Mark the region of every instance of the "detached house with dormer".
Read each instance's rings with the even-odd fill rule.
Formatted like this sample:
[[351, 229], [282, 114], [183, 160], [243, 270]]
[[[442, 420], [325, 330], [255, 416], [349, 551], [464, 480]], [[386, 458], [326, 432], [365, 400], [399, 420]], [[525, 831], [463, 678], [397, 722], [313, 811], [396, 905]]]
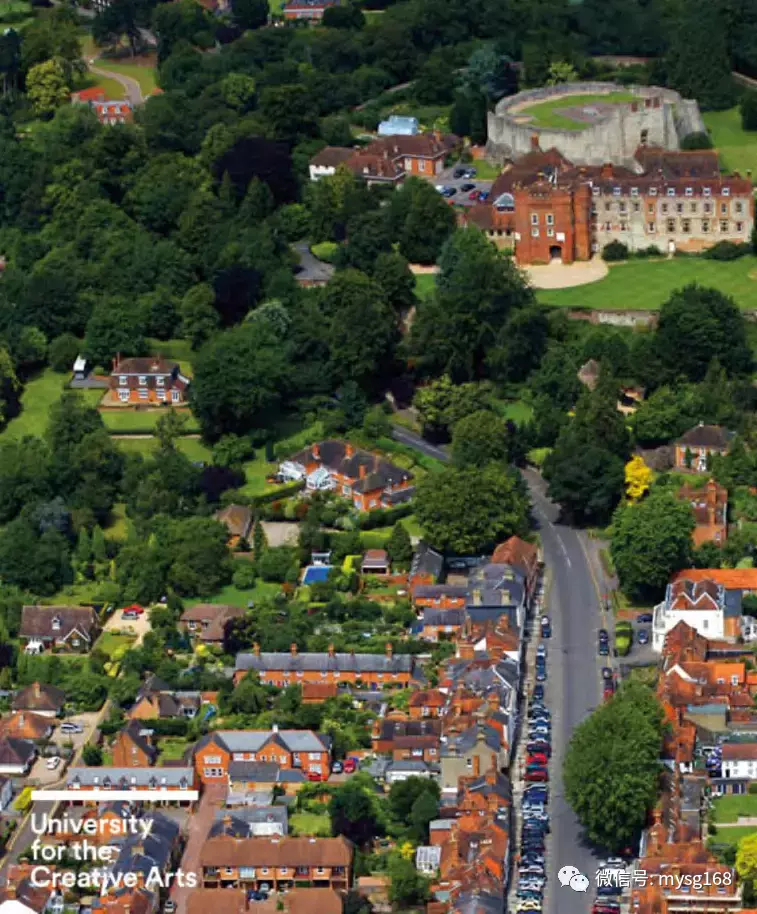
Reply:
[[662, 651], [667, 634], [680, 622], [685, 622], [706, 639], [735, 641], [740, 634], [741, 622], [741, 590], [729, 589], [713, 577], [701, 578], [697, 575], [689, 579], [684, 571], [667, 586], [665, 599], [655, 607], [653, 618], [653, 647], [658, 653]]
[[165, 403], [174, 405], [184, 403], [190, 379], [183, 375], [177, 362], [166, 360], [160, 356], [122, 359], [120, 354], [114, 359], [110, 382], [111, 393], [122, 403], [143, 404]]
[[368, 511], [380, 508], [389, 508], [410, 500], [414, 493], [413, 474], [378, 455], [355, 447], [347, 441], [328, 440], [313, 445], [299, 452], [280, 465], [279, 473], [285, 480], [304, 480], [307, 492], [332, 491], [350, 500], [358, 510]]
[[19, 637], [27, 654], [38, 654], [50, 649], [79, 653], [89, 651], [99, 632], [99, 624], [95, 610], [91, 607], [83, 606], [48, 606], [32, 605], [23, 607]]

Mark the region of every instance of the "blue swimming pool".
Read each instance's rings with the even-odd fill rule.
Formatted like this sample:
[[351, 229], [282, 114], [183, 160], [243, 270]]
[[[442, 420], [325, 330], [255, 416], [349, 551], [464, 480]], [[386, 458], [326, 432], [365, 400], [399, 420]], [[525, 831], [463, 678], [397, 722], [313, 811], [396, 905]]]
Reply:
[[327, 565], [311, 565], [306, 567], [303, 575], [302, 582], [304, 584], [312, 584], [318, 582], [326, 582], [333, 566]]

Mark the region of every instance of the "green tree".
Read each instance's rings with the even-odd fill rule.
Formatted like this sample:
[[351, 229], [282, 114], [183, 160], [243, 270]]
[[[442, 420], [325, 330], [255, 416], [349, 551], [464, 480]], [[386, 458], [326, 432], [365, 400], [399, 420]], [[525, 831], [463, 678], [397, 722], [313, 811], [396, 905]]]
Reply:
[[41, 596], [51, 596], [65, 584], [73, 583], [73, 574], [70, 561], [70, 548], [66, 537], [54, 529], [42, 533], [26, 518], [17, 518], [5, 526], [0, 534], [0, 576], [5, 584], [14, 585]]
[[220, 324], [219, 314], [214, 306], [215, 294], [211, 286], [207, 284], [198, 284], [189, 289], [182, 300], [179, 309], [181, 317], [181, 335], [189, 341], [193, 349], [197, 349], [204, 342], [217, 330]]
[[413, 403], [422, 423], [425, 434], [436, 437], [449, 435], [453, 427], [466, 416], [486, 408], [488, 393], [482, 385], [473, 383], [453, 384], [448, 375], [444, 375], [438, 379], [418, 388], [414, 396]]
[[60, 335], [51, 341], [48, 350], [48, 359], [53, 370], [60, 373], [65, 373], [71, 371], [73, 364], [79, 353], [81, 345], [80, 341], [71, 333], [66, 333]]
[[89, 767], [100, 767], [103, 763], [103, 753], [99, 746], [92, 744], [86, 744], [83, 749], [82, 754], [82, 759], [85, 765]]
[[[684, 98], [696, 99], [703, 108], [721, 110], [732, 106], [735, 98], [734, 86], [731, 74], [731, 64], [726, 43], [725, 24], [720, 4], [703, 5], [693, 0], [683, 0], [677, 10], [675, 26], [670, 33], [670, 42], [664, 65], [670, 86], [680, 92]], [[707, 62], [706, 68], [700, 65], [705, 58]]]
[[268, 542], [266, 534], [259, 516], [256, 515], [253, 528], [253, 539], [252, 544], [254, 557], [256, 562], [260, 559], [268, 548]]
[[689, 389], [683, 385], [673, 387], [666, 385], [657, 389], [645, 400], [640, 405], [631, 420], [636, 439], [645, 445], [662, 444], [673, 440], [695, 424], [697, 417], [692, 409], [693, 403]]
[[19, 441], [8, 441], [0, 445], [0, 523], [5, 523], [17, 516], [24, 506], [45, 500], [52, 496], [49, 453], [43, 442], [36, 438], [26, 437]]
[[415, 294], [415, 278], [410, 270], [406, 259], [394, 251], [379, 253], [375, 260], [372, 270], [372, 276], [383, 290], [388, 302], [397, 313], [404, 313], [416, 305], [417, 301]]
[[654, 599], [662, 593], [672, 573], [691, 564], [691, 537], [695, 524], [689, 504], [676, 498], [671, 492], [653, 490], [649, 497], [637, 503], [619, 507], [612, 520], [611, 555], [623, 590], [634, 599]]
[[415, 503], [416, 517], [430, 540], [437, 548], [463, 554], [476, 554], [492, 548], [499, 542], [514, 534], [523, 535], [527, 530], [528, 499], [519, 478], [512, 472], [496, 464], [491, 464], [482, 469], [460, 469], [448, 467], [419, 481]]
[[757, 92], [753, 91], [745, 91], [741, 97], [740, 106], [741, 121], [742, 129], [746, 131], [753, 131], [757, 130]]
[[417, 798], [413, 804], [410, 815], [410, 821], [412, 828], [414, 839], [420, 844], [424, 844], [428, 841], [429, 835], [429, 822], [438, 815], [439, 807], [439, 800], [430, 792], [424, 792]]
[[511, 458], [511, 432], [507, 421], [488, 410], [479, 410], [458, 421], [453, 429], [451, 450], [453, 461], [457, 467], [464, 468], [482, 467], [491, 462], [508, 462]]
[[[240, 112], [249, 107], [255, 95], [256, 85], [254, 78], [246, 74], [233, 72], [226, 75], [221, 83], [221, 87], [224, 99], [229, 106]], [[261, 0], [246, 0], [253, 5], [260, 5]], [[266, 5], [264, 14], [267, 18], [268, 10]]]
[[266, 0], [232, 0], [231, 6], [233, 18], [239, 26], [244, 29], [254, 29], [262, 27], [267, 23], [269, 14], [269, 7]]
[[92, 24], [93, 37], [98, 44], [108, 44], [115, 47], [124, 35], [128, 42], [132, 56], [136, 55], [143, 43], [142, 31], [150, 25], [150, 17], [153, 4], [148, 0], [113, 0], [108, 5], [101, 9], [95, 17]]
[[406, 859], [395, 853], [390, 856], [387, 871], [390, 878], [390, 884], [389, 897], [393, 904], [402, 909], [416, 905], [422, 905], [429, 896], [428, 880], [416, 870], [414, 861]]
[[120, 353], [130, 356], [140, 356], [146, 353], [147, 347], [143, 332], [143, 317], [134, 302], [119, 298], [103, 298], [95, 307], [87, 324], [84, 346], [84, 351], [88, 359], [95, 365], [109, 365], [113, 357]]
[[63, 67], [57, 60], [49, 60], [32, 67], [29, 71], [26, 78], [27, 95], [33, 106], [35, 113], [44, 117], [49, 117], [53, 115], [55, 110], [68, 102], [71, 90], [66, 78]]
[[389, 207], [389, 223], [393, 237], [399, 240], [399, 251], [409, 262], [429, 264], [435, 262], [446, 240], [455, 229], [455, 214], [430, 183], [416, 178], [409, 178], [396, 193], [391, 196]]
[[373, 792], [372, 783], [367, 784], [358, 776], [351, 779], [333, 791], [329, 804], [329, 812], [332, 835], [343, 835], [360, 847], [367, 845], [380, 833], [381, 816], [378, 807], [378, 802]]
[[410, 338], [410, 346], [422, 368], [433, 373], [444, 372], [457, 381], [469, 381], [480, 376], [486, 358], [511, 313], [533, 301], [533, 293], [522, 274], [514, 265], [512, 260], [499, 251], [478, 230], [457, 230], [444, 246], [439, 262], [436, 295], [419, 303]]
[[511, 382], [520, 382], [525, 380], [540, 363], [546, 350], [549, 336], [549, 323], [546, 309], [537, 305], [527, 305], [512, 312], [497, 335], [493, 348], [487, 354], [486, 361], [489, 372], [493, 378]]
[[717, 359], [730, 376], [744, 374], [751, 370], [753, 360], [747, 338], [744, 317], [733, 299], [714, 289], [692, 284], [673, 293], [662, 306], [657, 330], [655, 334], [655, 349], [667, 377], [673, 380], [682, 375], [693, 381], [701, 381], [713, 359]]
[[386, 549], [391, 563], [395, 568], [405, 571], [409, 569], [413, 553], [413, 549], [411, 539], [409, 534], [404, 526], [401, 522], [397, 522], [394, 526], [386, 545]]
[[648, 814], [656, 799], [660, 772], [659, 758], [662, 741], [663, 714], [655, 696], [646, 686], [633, 682], [623, 686], [612, 701], [602, 705], [576, 728], [568, 746], [563, 771], [563, 780], [567, 798], [591, 842], [616, 852], [632, 843], [646, 823]]

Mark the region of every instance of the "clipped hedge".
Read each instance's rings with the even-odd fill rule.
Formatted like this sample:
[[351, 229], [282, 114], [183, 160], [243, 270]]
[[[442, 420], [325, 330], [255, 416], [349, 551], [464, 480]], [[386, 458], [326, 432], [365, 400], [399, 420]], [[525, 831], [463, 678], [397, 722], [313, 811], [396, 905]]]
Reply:
[[404, 503], [393, 508], [387, 509], [380, 508], [360, 515], [358, 521], [358, 528], [361, 530], [370, 530], [379, 527], [391, 526], [397, 521], [413, 513], [413, 505], [410, 503]]

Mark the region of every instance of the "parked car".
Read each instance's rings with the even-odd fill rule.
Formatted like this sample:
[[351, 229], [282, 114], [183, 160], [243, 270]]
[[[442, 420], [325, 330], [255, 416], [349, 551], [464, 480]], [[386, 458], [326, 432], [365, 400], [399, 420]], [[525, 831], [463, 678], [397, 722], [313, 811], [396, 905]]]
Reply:
[[531, 797], [544, 799], [546, 801], [548, 798], [548, 788], [536, 785], [526, 787], [523, 794], [524, 798]]
[[477, 177], [477, 171], [475, 167], [468, 166], [465, 170], [464, 177], [469, 179]]
[[339, 774], [343, 773], [344, 767], [342, 762], [337, 760], [332, 763], [331, 770], [331, 774]]
[[611, 681], [613, 678], [613, 672], [611, 668], [607, 667], [603, 667], [601, 671], [602, 679], [606, 681]]
[[59, 765], [61, 761], [61, 758], [57, 756], [54, 756], [46, 760], [46, 768], [49, 770], [55, 770]]
[[549, 782], [549, 774], [546, 768], [537, 768], [525, 772], [524, 777], [524, 781], [535, 782]]
[[648, 629], [639, 629], [637, 632], [637, 640], [640, 645], [647, 645], [650, 641], [650, 633]]
[[83, 733], [83, 725], [73, 722], [64, 721], [60, 726], [60, 732], [66, 734], [76, 734]]
[[540, 643], [537, 647], [537, 660], [543, 658], [546, 662], [547, 655], [547, 651], [545, 643]]
[[614, 687], [612, 682], [606, 682], [603, 691], [603, 700], [608, 701], [613, 697], [614, 693]]
[[609, 885], [602, 885], [597, 887], [597, 895], [601, 897], [610, 896], [617, 896], [622, 894], [622, 888], [616, 884]]
[[344, 772], [349, 774], [354, 772], [357, 768], [358, 763], [356, 759], [349, 757], [344, 762]]
[[441, 191], [441, 195], [446, 198], [454, 197], [457, 192], [456, 188], [448, 186]]
[[542, 682], [546, 681], [547, 677], [547, 671], [545, 665], [538, 665], [536, 671], [535, 678], [537, 682]]
[[616, 902], [612, 902], [608, 900], [603, 899], [595, 902], [592, 908], [592, 914], [617, 914], [620, 910], [620, 904]]
[[544, 685], [542, 684], [536, 684], [533, 689], [532, 694], [532, 701], [543, 701], [545, 692]]
[[176, 910], [176, 903], [173, 899], [169, 899], [164, 903], [163, 910], [164, 914], [173, 914]]
[[548, 756], [551, 756], [551, 744], [549, 740], [539, 739], [541, 740], [535, 740], [528, 742], [526, 748], [528, 752], [542, 752]]
[[453, 176], [455, 179], [459, 179], [467, 177], [467, 169], [464, 167], [456, 167], [453, 172]]
[[598, 644], [598, 652], [599, 656], [609, 656], [609, 646], [608, 642], [600, 640]]
[[485, 202], [489, 199], [490, 193], [489, 191], [481, 191], [483, 192], [479, 193], [478, 198], [480, 202]]
[[475, 190], [475, 184], [471, 183], [464, 183], [459, 187], [460, 191], [464, 193], [468, 193]]
[[551, 621], [548, 615], [543, 615], [540, 620], [541, 630], [541, 634], [543, 638], [547, 638], [551, 637]]
[[636, 615], [636, 622], [639, 624], [651, 624], [653, 621], [653, 614], [647, 612]]
[[478, 199], [479, 195], [478, 191], [474, 190], [469, 193], [468, 199], [472, 201], [476, 201]]
[[609, 632], [605, 629], [600, 629], [598, 632], [598, 640], [602, 641], [609, 642]]
[[308, 781], [313, 782], [320, 782], [325, 779], [322, 774], [318, 772], [313, 771], [309, 771], [307, 774]]
[[539, 763], [545, 766], [548, 764], [549, 760], [546, 754], [542, 753], [535, 753], [527, 756], [526, 763], [529, 764], [535, 763]]

